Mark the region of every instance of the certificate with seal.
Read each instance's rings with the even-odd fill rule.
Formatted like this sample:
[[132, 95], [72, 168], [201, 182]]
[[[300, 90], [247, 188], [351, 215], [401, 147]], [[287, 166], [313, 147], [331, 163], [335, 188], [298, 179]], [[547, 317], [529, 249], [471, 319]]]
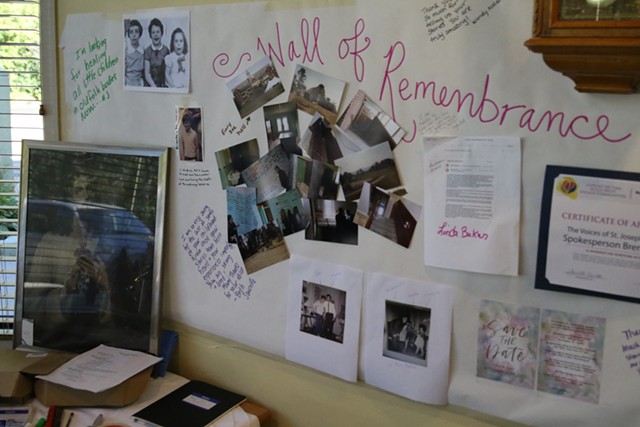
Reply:
[[640, 302], [640, 173], [634, 173], [559, 166], [547, 166], [543, 192], [535, 288], [586, 294], [635, 302]]

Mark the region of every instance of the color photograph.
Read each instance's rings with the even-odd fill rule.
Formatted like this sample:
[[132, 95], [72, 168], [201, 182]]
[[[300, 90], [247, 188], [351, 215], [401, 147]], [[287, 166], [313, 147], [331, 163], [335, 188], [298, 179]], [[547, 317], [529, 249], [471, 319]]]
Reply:
[[241, 118], [246, 117], [285, 91], [275, 67], [269, 58], [265, 56], [247, 68], [227, 83], [227, 88], [231, 91], [234, 102]]
[[321, 199], [310, 200], [311, 218], [311, 224], [307, 228], [305, 236], [307, 240], [312, 240], [357, 245], [358, 243], [358, 228], [353, 216], [357, 206], [356, 202], [341, 201]]
[[362, 188], [361, 196], [357, 204], [357, 209], [354, 221], [359, 225], [372, 231], [404, 247], [409, 247], [415, 231], [422, 207], [396, 194], [389, 193], [370, 184], [366, 181]]
[[[336, 161], [336, 165], [340, 166], [340, 181], [344, 195], [346, 200], [358, 200], [364, 182], [368, 182], [373, 185], [387, 190], [396, 189], [402, 185], [394, 155], [387, 143], [383, 143], [356, 153], [351, 154]], [[399, 194], [397, 190], [393, 193]]]
[[336, 122], [338, 112], [345, 88], [345, 82], [318, 72], [302, 65], [297, 65], [294, 74], [289, 96], [289, 101], [296, 101], [297, 108], [313, 116], [317, 112], [323, 116], [331, 125]]
[[344, 334], [346, 306], [346, 292], [341, 290], [307, 281], [302, 281], [302, 295], [300, 321], [300, 331], [314, 335], [329, 340], [342, 343]]
[[302, 197], [312, 199], [320, 198], [325, 199], [337, 199], [339, 191], [339, 185], [338, 181], [339, 169], [336, 165], [300, 156], [292, 156], [291, 161], [295, 180], [294, 185], [298, 190]]
[[334, 132], [335, 127], [330, 124], [328, 120], [318, 113], [315, 113], [301, 139], [300, 145], [312, 159], [330, 163], [334, 163], [338, 159], [343, 157], [343, 152]]
[[294, 154], [301, 155], [302, 151], [298, 144], [300, 140], [300, 134], [298, 118], [298, 112], [295, 102], [288, 102], [279, 104], [266, 106], [263, 109], [265, 127], [269, 150], [270, 150], [281, 144], [287, 154]]
[[251, 274], [275, 264], [289, 259], [290, 255], [282, 233], [276, 222], [273, 221], [248, 232], [237, 236], [238, 246], [247, 274]]
[[250, 166], [242, 171], [241, 175], [246, 185], [257, 189], [257, 202], [259, 203], [292, 189], [291, 165], [290, 158], [281, 146], [278, 146], [259, 159]]
[[228, 187], [244, 184], [244, 180], [241, 173], [252, 164], [256, 162], [260, 158], [259, 151], [259, 147], [257, 139], [252, 139], [215, 152], [215, 155], [222, 187], [224, 190]]
[[283, 235], [286, 236], [305, 229], [309, 222], [309, 217], [308, 206], [304, 207], [298, 190], [290, 190], [264, 202], [260, 203], [258, 206], [261, 216], [266, 218], [271, 221], [275, 220], [282, 231]]
[[181, 107], [177, 109], [177, 120], [176, 131], [177, 147], [180, 160], [183, 161], [202, 162], [204, 157], [204, 146], [202, 126], [202, 112], [200, 107]]
[[405, 131], [394, 120], [372, 101], [363, 91], [359, 90], [354, 97], [340, 118], [337, 124], [348, 136], [359, 144], [364, 147], [370, 147], [388, 141], [392, 149], [401, 141], [405, 134]]

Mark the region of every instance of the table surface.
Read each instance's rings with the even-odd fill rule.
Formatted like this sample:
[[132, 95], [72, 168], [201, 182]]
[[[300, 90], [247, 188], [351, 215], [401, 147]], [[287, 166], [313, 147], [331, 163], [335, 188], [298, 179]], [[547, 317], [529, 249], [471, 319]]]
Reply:
[[[92, 427], [98, 417], [102, 415], [102, 421], [94, 427], [126, 427], [141, 426], [131, 418], [134, 413], [186, 383], [188, 379], [172, 373], [168, 372], [165, 376], [151, 379], [142, 396], [133, 404], [123, 407], [115, 408], [73, 407], [65, 408], [60, 425], [64, 427]], [[245, 402], [245, 403], [231, 411], [209, 426], [214, 427], [259, 427], [261, 423], [269, 419], [269, 411], [257, 405]], [[42, 404], [35, 398], [30, 404], [34, 410], [32, 421], [33, 426], [41, 418], [47, 418], [48, 407]]]

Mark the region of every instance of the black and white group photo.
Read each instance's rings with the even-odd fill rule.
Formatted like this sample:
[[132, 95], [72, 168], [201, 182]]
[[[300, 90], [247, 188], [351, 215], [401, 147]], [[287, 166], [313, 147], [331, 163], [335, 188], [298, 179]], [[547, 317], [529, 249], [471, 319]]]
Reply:
[[423, 366], [427, 366], [427, 352], [431, 314], [431, 308], [420, 307], [387, 300], [385, 304], [385, 313], [386, 319], [385, 323], [383, 356]]
[[190, 23], [188, 14], [156, 15], [129, 15], [124, 18], [124, 90], [169, 92], [188, 93], [190, 85]]

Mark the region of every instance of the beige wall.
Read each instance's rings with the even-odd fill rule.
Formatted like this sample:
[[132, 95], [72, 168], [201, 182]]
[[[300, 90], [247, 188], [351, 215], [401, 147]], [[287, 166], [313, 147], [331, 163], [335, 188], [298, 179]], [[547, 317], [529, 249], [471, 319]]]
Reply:
[[271, 420], [266, 427], [320, 427], [347, 426], [388, 427], [392, 426], [441, 427], [517, 427], [523, 424], [510, 422], [452, 405], [442, 406], [426, 405], [393, 395], [362, 383], [351, 383], [287, 361], [281, 358], [172, 321], [164, 321], [163, 328], [179, 331], [178, 344], [170, 364], [170, 370], [188, 378], [204, 380], [233, 391], [246, 394], [251, 401], [271, 410]]
[[[389, 426], [456, 427], [522, 426], [455, 406], [437, 407], [414, 402], [361, 383], [350, 383], [287, 361], [283, 358], [233, 342], [170, 320], [165, 320], [162, 327], [178, 331], [180, 335], [178, 345], [170, 366], [171, 371], [192, 379], [201, 379], [246, 395], [254, 402], [271, 410], [271, 420], [267, 427]], [[216, 0], [192, 0], [186, 3], [173, 0], [138, 0], [134, 2], [121, 0], [60, 0], [56, 2], [57, 34], [60, 39], [67, 15], [102, 12], [109, 16], [117, 16], [137, 10], [175, 6], [178, 2], [182, 6], [216, 3]], [[59, 85], [58, 89], [61, 130], [61, 139], [67, 139], [70, 130], [64, 128], [70, 121], [69, 105], [64, 102], [64, 68], [60, 58], [58, 73]], [[272, 2], [272, 8], [292, 2], [284, 0]], [[324, 0], [317, 5], [328, 6], [335, 2]], [[305, 2], [310, 5], [317, 3]]]

